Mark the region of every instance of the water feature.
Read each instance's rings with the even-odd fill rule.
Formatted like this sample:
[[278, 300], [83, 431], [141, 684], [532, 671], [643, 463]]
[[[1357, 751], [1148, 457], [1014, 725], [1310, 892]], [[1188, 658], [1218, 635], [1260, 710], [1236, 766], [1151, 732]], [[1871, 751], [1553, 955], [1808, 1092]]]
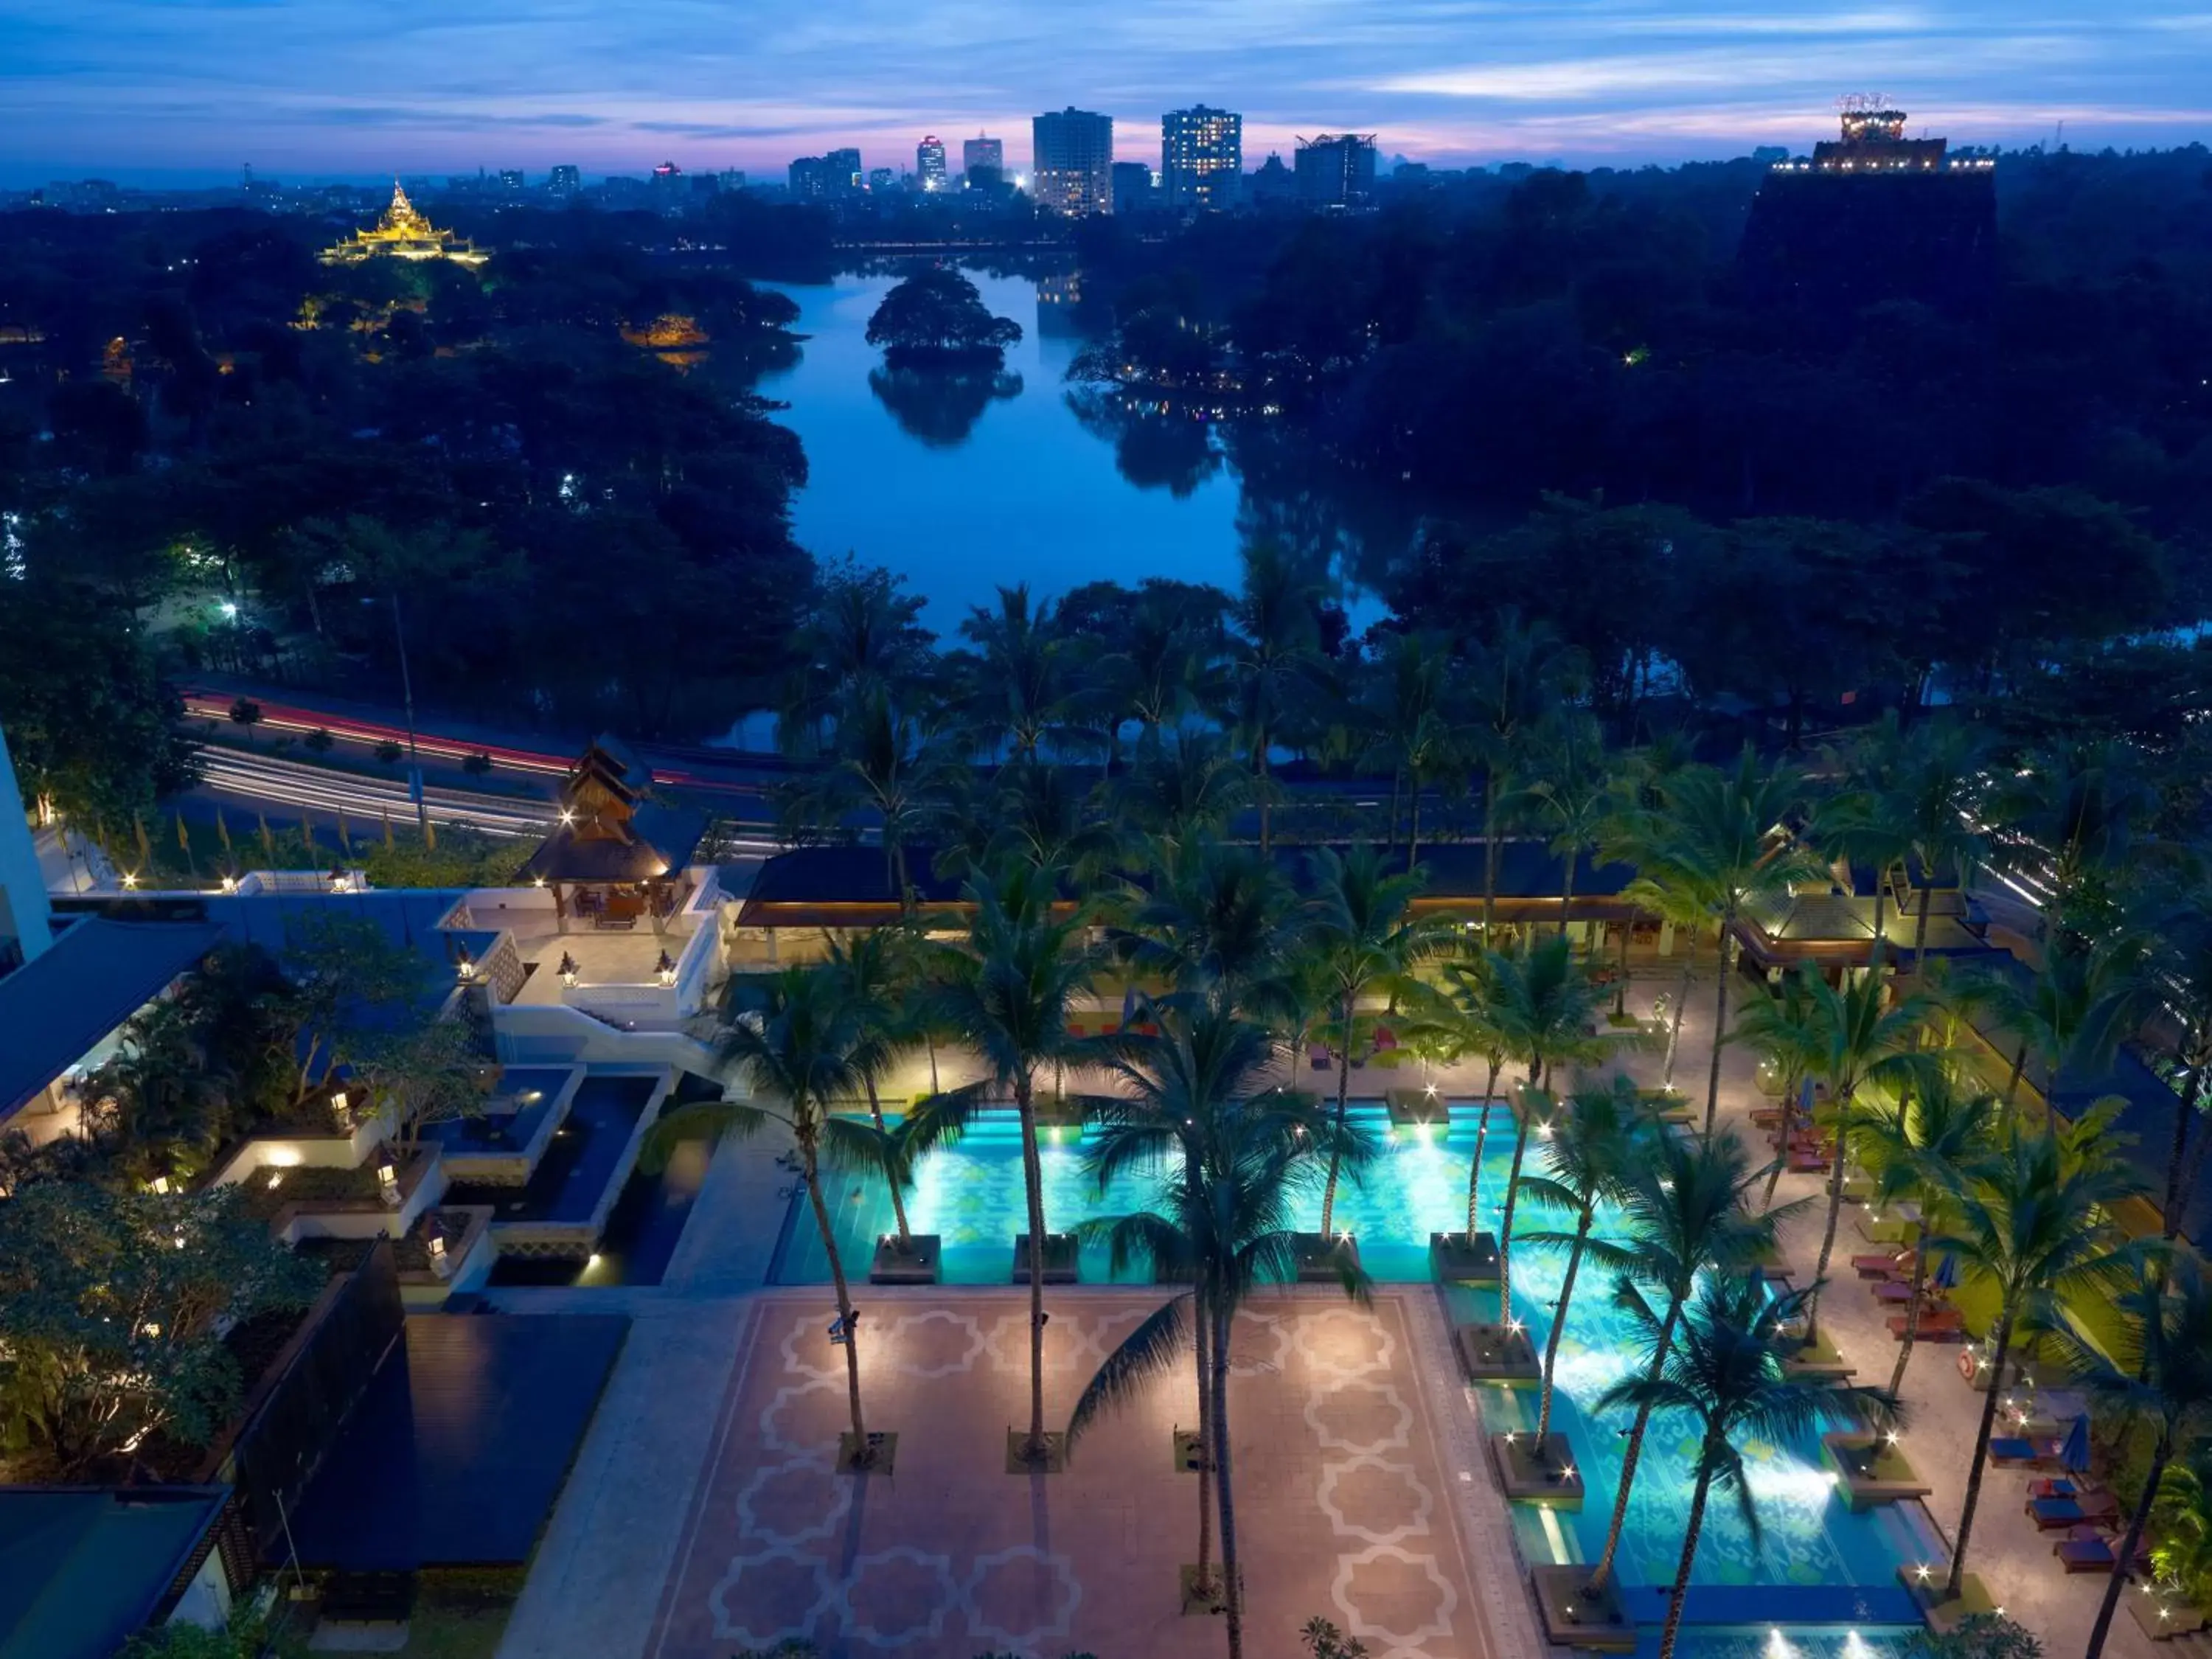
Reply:
[[[1729, 1498], [1712, 1502], [1692, 1581], [1698, 1585], [1855, 1586], [1838, 1615], [1875, 1627], [1897, 1614], [1896, 1565], [1929, 1553], [1900, 1508], [1851, 1513], [1827, 1479], [1815, 1436], [1800, 1443], [1743, 1445], [1765, 1535], [1757, 1547]], [[1573, 1441], [1591, 1498], [1580, 1514], [1516, 1506], [1523, 1556], [1533, 1561], [1594, 1560], [1601, 1550], [1632, 1413], [1593, 1413], [1588, 1405], [1637, 1364], [1638, 1343], [1628, 1316], [1612, 1304], [1604, 1275], [1584, 1269], [1559, 1351], [1554, 1424]], [[1379, 1281], [1428, 1283], [1427, 1237], [1463, 1224], [1467, 1171], [1476, 1134], [1472, 1103], [1455, 1102], [1449, 1128], [1391, 1128], [1379, 1102], [1354, 1103], [1355, 1118], [1376, 1137], [1379, 1157], [1339, 1197], [1336, 1224], [1354, 1233], [1369, 1273]], [[1026, 1228], [1017, 1128], [1009, 1112], [923, 1162], [907, 1205], [914, 1230], [943, 1236], [945, 1278], [951, 1283], [1008, 1284], [1014, 1234]], [[1674, 1577], [1689, 1498], [1693, 1438], [1681, 1422], [1655, 1419], [1629, 1511], [1619, 1565], [1624, 1585], [1662, 1585]], [[1142, 1206], [1157, 1177], [1122, 1176], [1103, 1195], [1085, 1173], [1079, 1132], [1047, 1129], [1042, 1150], [1048, 1223], [1055, 1229]], [[863, 1277], [872, 1240], [895, 1224], [881, 1180], [843, 1172], [831, 1177], [831, 1204], [848, 1270]], [[1565, 1270], [1565, 1255], [1523, 1244], [1515, 1253], [1515, 1305], [1541, 1352]], [[823, 1283], [827, 1262], [804, 1200], [796, 1199], [773, 1275], [782, 1283]], [[1494, 1109], [1482, 1169], [1482, 1225], [1497, 1231], [1511, 1158], [1513, 1123], [1503, 1109]], [[1481, 1390], [1486, 1424], [1492, 1431], [1534, 1426], [1535, 1391]], [[1455, 1320], [1493, 1316], [1496, 1294], [1455, 1288], [1445, 1294]], [[1856, 1656], [1843, 1626], [1826, 1638], [1793, 1630], [1803, 1655]], [[1105, 1282], [1110, 1267], [1103, 1247], [1091, 1247], [1081, 1265], [1085, 1282]], [[1565, 1224], [1523, 1207], [1516, 1231]], [[1760, 1629], [1749, 1638], [1764, 1659], [1777, 1659]], [[1313, 1193], [1304, 1224], [1318, 1224], [1319, 1194]]]
[[991, 602], [996, 586], [1025, 581], [1042, 595], [1056, 595], [1085, 581], [1166, 576], [1234, 587], [1245, 532], [1253, 529], [1324, 560], [1347, 544], [1342, 503], [1320, 498], [1312, 467], [1278, 457], [1265, 437], [1231, 446], [1212, 422], [1185, 415], [1131, 416], [1070, 392], [1065, 374], [1081, 347], [1066, 279], [970, 273], [988, 307], [1024, 329], [1000, 375], [888, 374], [864, 332], [893, 275], [843, 276], [829, 284], [781, 286], [801, 311], [793, 331], [805, 337], [797, 365], [763, 376], [758, 392], [790, 405], [774, 417], [800, 435], [811, 477], [793, 504], [796, 539], [822, 560], [854, 556], [907, 575], [933, 629], [949, 634], [972, 605]]

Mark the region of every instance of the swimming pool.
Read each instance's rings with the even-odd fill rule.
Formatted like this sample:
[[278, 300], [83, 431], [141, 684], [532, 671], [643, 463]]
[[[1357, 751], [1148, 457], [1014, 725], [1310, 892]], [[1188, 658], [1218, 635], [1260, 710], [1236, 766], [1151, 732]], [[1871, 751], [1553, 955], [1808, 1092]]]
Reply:
[[[1729, 1499], [1711, 1503], [1692, 1583], [1698, 1585], [1856, 1587], [1838, 1615], [1875, 1629], [1900, 1616], [1896, 1565], [1932, 1553], [1899, 1508], [1852, 1513], [1835, 1493], [1814, 1436], [1800, 1445], [1746, 1444], [1765, 1537], [1759, 1549]], [[1477, 1133], [1473, 1103], [1454, 1102], [1449, 1128], [1392, 1127], [1380, 1103], [1353, 1103], [1353, 1117], [1375, 1137], [1379, 1156], [1339, 1194], [1335, 1224], [1354, 1233], [1369, 1273], [1378, 1281], [1429, 1284], [1428, 1235], [1463, 1225], [1466, 1177]], [[1514, 1505], [1523, 1557], [1535, 1562], [1595, 1560], [1602, 1549], [1632, 1412], [1594, 1415], [1584, 1407], [1638, 1363], [1633, 1328], [1601, 1275], [1583, 1271], [1559, 1352], [1554, 1425], [1573, 1441], [1590, 1497], [1583, 1512]], [[1008, 1112], [925, 1161], [906, 1205], [914, 1231], [941, 1235], [946, 1283], [1007, 1285], [1014, 1234], [1026, 1229], [1018, 1127]], [[1664, 1584], [1674, 1578], [1691, 1492], [1694, 1437], [1685, 1422], [1656, 1418], [1648, 1436], [1618, 1559], [1623, 1585]], [[1082, 1134], [1064, 1128], [1041, 1132], [1047, 1220], [1053, 1231], [1142, 1206], [1158, 1177], [1122, 1177], [1102, 1195], [1082, 1168]], [[874, 1238], [895, 1226], [881, 1179], [846, 1171], [831, 1176], [832, 1206], [848, 1274], [863, 1280]], [[1516, 1252], [1514, 1305], [1541, 1352], [1565, 1270], [1565, 1254], [1523, 1245]], [[781, 1283], [825, 1283], [827, 1262], [808, 1209], [796, 1200], [772, 1275]], [[1484, 1159], [1481, 1225], [1497, 1231], [1510, 1164], [1514, 1124], [1504, 1108], [1493, 1108]], [[1534, 1428], [1537, 1392], [1489, 1389], [1479, 1391], [1489, 1429]], [[1791, 1627], [1806, 1659], [1856, 1659], [1846, 1626], [1825, 1633]], [[1443, 1292], [1454, 1320], [1495, 1317], [1496, 1293], [1455, 1286]], [[1736, 1624], [1760, 1616], [1748, 1607], [1729, 1622], [1729, 1642], [1710, 1651], [1784, 1659], [1752, 1626], [1750, 1650], [1735, 1646]], [[1083, 1279], [1105, 1283], [1109, 1263], [1101, 1245], [1084, 1252]], [[1524, 1205], [1517, 1231], [1568, 1224], [1554, 1213], [1540, 1221]], [[1317, 1182], [1302, 1221], [1317, 1226], [1321, 1198]], [[1705, 1634], [1720, 1640], [1718, 1619]]]

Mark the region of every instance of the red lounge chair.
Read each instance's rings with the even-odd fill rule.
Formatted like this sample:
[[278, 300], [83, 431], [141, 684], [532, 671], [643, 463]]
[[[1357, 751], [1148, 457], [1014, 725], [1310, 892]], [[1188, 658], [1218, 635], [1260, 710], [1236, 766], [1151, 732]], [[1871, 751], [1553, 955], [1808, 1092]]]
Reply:
[[[1883, 1279], [1872, 1281], [1870, 1287], [1875, 1299], [1881, 1303], [1904, 1304], [1908, 1304], [1912, 1297], [1912, 1286], [1909, 1279]], [[1923, 1308], [1923, 1318], [1927, 1311], [1932, 1311], [1932, 1308]]]
[[1911, 1251], [1882, 1254], [1856, 1255], [1850, 1259], [1853, 1268], [1861, 1279], [1885, 1279], [1913, 1273], [1916, 1263]]
[[[1945, 1307], [1923, 1310], [1917, 1332], [1918, 1340], [1962, 1340], [1966, 1335], [1963, 1315], [1954, 1308]], [[1890, 1316], [1887, 1324], [1893, 1336], [1901, 1340], [1905, 1334], [1907, 1317], [1903, 1314]]]
[[2030, 1498], [2073, 1498], [2077, 1496], [2078, 1490], [2072, 1480], [2063, 1477], [2042, 1477], [2030, 1482], [2027, 1490]]
[[1783, 1119], [1783, 1113], [1780, 1108], [1763, 1107], [1753, 1109], [1749, 1115], [1752, 1124], [1756, 1127], [1771, 1130], [1780, 1127]]
[[1792, 1173], [1824, 1174], [1831, 1170], [1831, 1160], [1819, 1152], [1793, 1151], [1789, 1157], [1787, 1167]]
[[1374, 1048], [1378, 1052], [1393, 1049], [1398, 1046], [1398, 1041], [1394, 1032], [1388, 1028], [1378, 1027], [1375, 1032]]

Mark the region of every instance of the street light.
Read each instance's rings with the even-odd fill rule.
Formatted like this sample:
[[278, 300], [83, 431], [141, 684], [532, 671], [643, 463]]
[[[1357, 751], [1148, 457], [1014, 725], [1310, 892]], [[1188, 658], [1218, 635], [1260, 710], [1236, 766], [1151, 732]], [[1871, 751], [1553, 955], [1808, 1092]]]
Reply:
[[[403, 695], [410, 769], [410, 791], [416, 810], [418, 830], [427, 843], [428, 834], [427, 809], [417, 747], [409, 660], [404, 627], [404, 614], [397, 589], [385, 595], [392, 606], [403, 685]], [[376, 603], [376, 595], [362, 599], [363, 605]]]

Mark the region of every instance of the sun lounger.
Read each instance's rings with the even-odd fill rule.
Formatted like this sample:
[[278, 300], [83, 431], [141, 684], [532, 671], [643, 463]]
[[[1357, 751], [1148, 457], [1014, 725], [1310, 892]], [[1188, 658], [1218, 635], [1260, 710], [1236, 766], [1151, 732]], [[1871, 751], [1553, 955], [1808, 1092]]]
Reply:
[[2026, 1511], [2040, 1531], [2050, 1531], [2090, 1522], [2117, 1519], [2118, 1502], [2110, 1493], [2101, 1492], [2073, 1498], [2029, 1498]]
[[1783, 1120], [1783, 1113], [1780, 1108], [1754, 1108], [1749, 1114], [1750, 1120], [1754, 1127], [1765, 1129], [1775, 1129], [1779, 1127]]
[[1850, 1259], [1852, 1267], [1861, 1279], [1888, 1278], [1912, 1273], [1915, 1264], [1913, 1252], [1906, 1251], [1876, 1254], [1855, 1255]]
[[1990, 1454], [1992, 1461], [2001, 1467], [2015, 1467], [2042, 1462], [2056, 1455], [2058, 1446], [2052, 1440], [2016, 1436], [1993, 1437], [1990, 1443]]
[[[1966, 1334], [1963, 1316], [1957, 1309], [1946, 1307], [1923, 1310], [1916, 1334], [1920, 1340], [1962, 1340]], [[1887, 1323], [1892, 1334], [1901, 1340], [1905, 1334], [1907, 1322], [1905, 1314], [1889, 1316]]]
[[1804, 1152], [1794, 1152], [1790, 1155], [1786, 1167], [1791, 1173], [1806, 1174], [1826, 1174], [1832, 1168], [1831, 1159], [1816, 1153]]
[[1330, 1062], [1329, 1054], [1327, 1049], [1316, 1047], [1310, 1049], [1310, 1063], [1312, 1069], [1321, 1071], [1328, 1069]]
[[[2080, 1572], [2112, 1572], [2118, 1562], [2112, 1543], [2099, 1534], [2095, 1528], [2084, 1525], [2069, 1529], [2069, 1537], [2054, 1543], [2053, 1551], [2069, 1575]], [[2151, 1565], [2149, 1553], [2139, 1546], [2133, 1570], [2139, 1574], [2148, 1571]]]
[[2076, 1498], [2080, 1490], [2073, 1480], [2063, 1476], [2039, 1478], [2030, 1482], [2027, 1490], [2029, 1498], [2058, 1498], [2071, 1499]]
[[[1881, 1303], [1902, 1304], [1910, 1303], [1913, 1294], [1913, 1286], [1909, 1279], [1876, 1279], [1870, 1285], [1875, 1298]], [[1923, 1308], [1923, 1316], [1933, 1308]]]

